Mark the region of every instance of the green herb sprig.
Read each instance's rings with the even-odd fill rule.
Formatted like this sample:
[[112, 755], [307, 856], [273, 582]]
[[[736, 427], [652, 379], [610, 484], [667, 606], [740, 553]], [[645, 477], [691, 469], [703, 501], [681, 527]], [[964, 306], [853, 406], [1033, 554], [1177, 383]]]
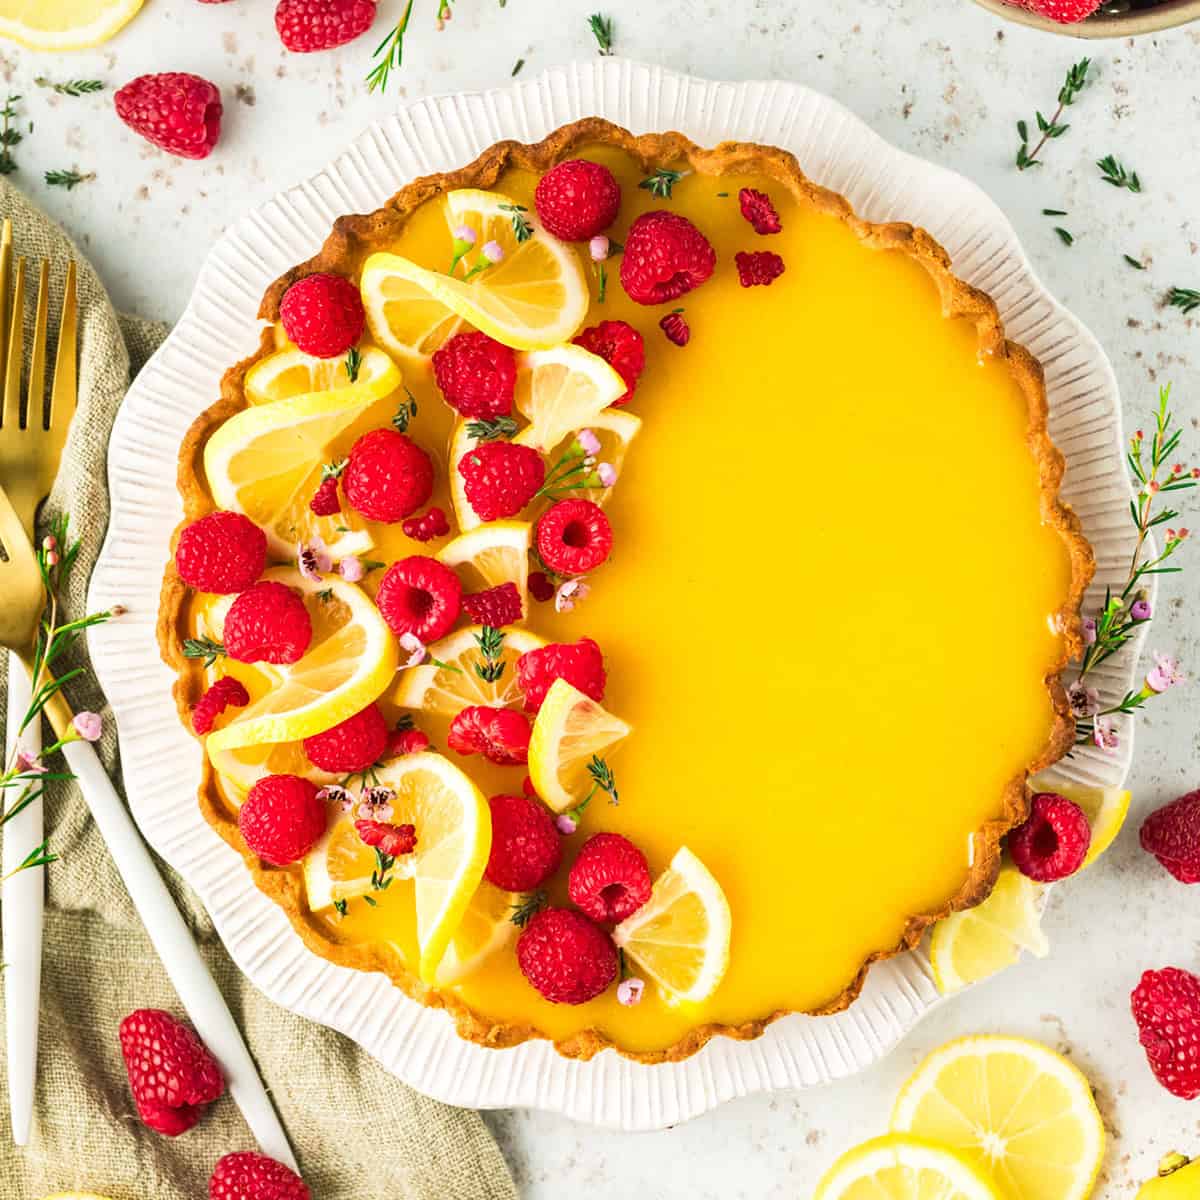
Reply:
[[385, 90], [392, 72], [402, 67], [404, 42], [413, 10], [414, 0], [408, 0], [403, 12], [396, 24], [385, 36], [373, 53], [374, 65], [366, 77], [368, 93]]
[[486, 625], [473, 635], [482, 656], [482, 661], [474, 664], [475, 673], [483, 682], [494, 683], [503, 677], [506, 665], [502, 657], [505, 634], [502, 630]]
[[528, 211], [528, 207], [518, 204], [500, 204], [498, 209], [509, 213], [514, 235], [518, 243], [524, 243], [533, 235], [533, 227], [525, 215]]
[[1096, 163], [1104, 182], [1118, 188], [1123, 188], [1135, 193], [1140, 193], [1142, 189], [1141, 181], [1136, 171], [1129, 172], [1113, 155], [1109, 154]]
[[44, 177], [46, 185], [54, 187], [63, 187], [70, 191], [80, 184], [93, 180], [96, 176], [94, 172], [83, 173], [73, 169], [65, 169], [63, 170], [49, 170], [45, 172]]
[[11, 125], [19, 115], [16, 106], [22, 99], [21, 95], [9, 93], [6, 98], [3, 107], [0, 111], [0, 175], [10, 175], [18, 169], [11, 151], [23, 141], [24, 135]]
[[1185, 315], [1189, 314], [1200, 306], [1200, 290], [1176, 287], [1172, 287], [1169, 292], [1167, 298], [1168, 305], [1182, 310]]
[[406, 433], [412, 420], [418, 414], [418, 405], [415, 397], [410, 389], [405, 385], [406, 399], [391, 419], [391, 423], [396, 430], [402, 433]]
[[185, 639], [183, 643], [183, 650], [184, 656], [190, 659], [203, 659], [203, 666], [207, 668], [212, 667], [219, 658], [224, 656], [226, 652], [224, 644], [205, 636]]
[[651, 175], [643, 179], [638, 185], [640, 189], [646, 190], [658, 198], [663, 199], [671, 199], [674, 185], [684, 178], [690, 172], [680, 172], [664, 168], [656, 168]]
[[546, 892], [542, 890], [537, 890], [521, 896], [517, 902], [511, 906], [511, 922], [519, 928], [524, 928], [533, 917], [538, 912], [546, 905], [548, 897]]
[[588, 21], [590, 30], [598, 44], [598, 51], [601, 56], [609, 56], [613, 54], [613, 49], [615, 32], [613, 19], [597, 12], [589, 16]]
[[98, 92], [104, 89], [106, 85], [99, 79], [81, 79], [62, 81], [53, 81], [46, 77], [39, 75], [33, 80], [37, 86], [49, 89], [58, 94], [70, 97], [78, 97]]
[[494, 418], [478, 419], [469, 421], [466, 427], [466, 434], [477, 443], [511, 438], [517, 433], [517, 422], [511, 417]]
[[1090, 59], [1083, 58], [1069, 69], [1058, 94], [1058, 105], [1053, 115], [1048, 119], [1038, 110], [1035, 115], [1036, 123], [1041, 136], [1033, 150], [1029, 151], [1029, 129], [1025, 120], [1017, 121], [1017, 130], [1021, 140], [1016, 156], [1016, 167], [1022, 171], [1042, 163], [1039, 156], [1048, 141], [1061, 137], [1070, 128], [1069, 124], [1062, 123], [1061, 118], [1066, 108], [1072, 105], [1087, 81]]

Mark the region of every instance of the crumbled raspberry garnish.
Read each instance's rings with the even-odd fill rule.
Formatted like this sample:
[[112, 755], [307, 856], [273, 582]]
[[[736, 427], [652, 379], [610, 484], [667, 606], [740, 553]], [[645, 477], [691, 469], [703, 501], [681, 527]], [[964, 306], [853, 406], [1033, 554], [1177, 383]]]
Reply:
[[421, 515], [404, 520], [401, 525], [404, 534], [415, 541], [426, 542], [449, 533], [450, 528], [446, 513], [441, 507], [433, 506]]
[[395, 825], [385, 822], [367, 819], [355, 820], [355, 828], [362, 842], [369, 847], [377, 848], [385, 854], [395, 858], [411, 853], [415, 850], [417, 842], [414, 825], [410, 824]]
[[614, 541], [611, 526], [602, 509], [592, 501], [570, 499], [557, 502], [539, 518], [536, 528], [536, 547], [541, 560], [553, 570], [564, 575], [579, 575], [599, 567], [608, 557]]
[[543, 571], [532, 571], [529, 575], [528, 583], [529, 591], [534, 600], [544, 603], [553, 599], [555, 594], [555, 585]]
[[318, 797], [318, 790], [312, 782], [296, 775], [267, 775], [254, 784], [238, 813], [239, 829], [248, 848], [262, 860], [272, 865], [281, 866], [300, 860], [308, 853], [325, 832], [327, 817], [325, 805]]
[[200, 591], [221, 594], [244, 591], [256, 581], [265, 567], [267, 543], [265, 532], [241, 513], [220, 510], [210, 513], [186, 526], [180, 533], [175, 554], [176, 570], [183, 582]]
[[508, 709], [480, 706], [472, 706], [461, 710], [451, 723], [447, 741], [450, 748], [466, 757], [477, 752], [498, 765], [517, 765], [526, 763], [531, 729], [528, 721], [521, 713]]
[[606, 682], [603, 654], [595, 641], [585, 637], [572, 644], [552, 643], [524, 653], [518, 660], [516, 666], [518, 684], [524, 696], [524, 710], [533, 714], [539, 710], [550, 687], [560, 677], [597, 702], [603, 701]]
[[456, 574], [448, 567], [436, 559], [421, 555], [413, 555], [394, 563], [384, 575], [376, 595], [376, 604], [388, 625], [398, 637], [409, 633], [425, 643], [436, 641], [450, 631], [459, 615], [461, 604], [461, 584]]
[[462, 595], [462, 607], [475, 623], [499, 628], [519, 622], [523, 615], [521, 596], [514, 582], [507, 582], [481, 592]]
[[384, 753], [385, 758], [396, 757], [424, 752], [429, 749], [430, 740], [425, 733], [416, 729], [409, 728], [393, 730], [390, 735]]
[[691, 335], [690, 326], [680, 312], [671, 312], [661, 318], [659, 325], [668, 340], [677, 346], [682, 347], [687, 345]]
[[338, 476], [334, 475], [328, 475], [321, 482], [309, 503], [310, 510], [317, 516], [331, 516], [340, 512], [339, 486]]
[[741, 287], [768, 286], [785, 271], [784, 260], [776, 253], [768, 251], [755, 251], [753, 252], [739, 252], [734, 256]]
[[1085, 858], [1091, 841], [1091, 829], [1086, 816], [1077, 804], [1056, 793], [1040, 793], [1033, 798], [1029, 820], [1009, 833], [1008, 848], [1016, 866], [1025, 876], [1040, 882], [1050, 882], [1067, 877], [1079, 869]]
[[209, 155], [219, 139], [223, 109], [219, 90], [209, 81], [190, 73], [168, 72], [139, 76], [117, 91], [114, 96], [115, 108], [120, 119], [142, 137], [172, 154], [189, 159], [203, 159]]
[[626, 322], [618, 320], [609, 320], [584, 329], [574, 338], [574, 343], [606, 360], [623, 379], [628, 389], [621, 397], [613, 402], [612, 407], [622, 407], [632, 399], [645, 364], [644, 342], [641, 333]]
[[517, 943], [518, 963], [527, 980], [544, 998], [553, 1003], [582, 1004], [598, 996], [614, 982], [618, 974], [618, 956], [612, 941], [603, 930], [582, 913], [565, 908], [546, 908], [534, 915], [528, 922]]
[[621, 258], [620, 275], [624, 290], [635, 302], [648, 305], [671, 302], [705, 282], [712, 274], [716, 260], [715, 251], [703, 234], [686, 217], [664, 210], [657, 210], [640, 215], [630, 228]]
[[465, 454], [458, 465], [467, 498], [477, 516], [485, 522], [517, 515], [533, 498], [545, 481], [545, 465], [540, 455], [530, 447], [503, 441], [481, 443]]
[[209, 1182], [208, 1200], [311, 1200], [311, 1193], [300, 1177], [283, 1164], [257, 1152], [235, 1152], [224, 1156], [217, 1162]]
[[318, 272], [304, 277], [289, 286], [280, 303], [280, 320], [288, 337], [305, 353], [323, 359], [341, 357], [360, 340], [365, 326], [365, 312], [357, 285], [343, 276], [331, 273]]
[[1187, 884], [1200, 883], [1200, 790], [1187, 793], [1147, 816], [1140, 830], [1140, 844], [1176, 879]]
[[768, 195], [753, 188], [743, 187], [739, 192], [739, 204], [742, 215], [753, 227], [756, 233], [762, 235], [776, 234], [781, 232], [782, 226], [778, 213]]
[[515, 892], [529, 892], [539, 887], [558, 869], [562, 855], [561, 839], [555, 828], [553, 818], [548, 809], [537, 800], [526, 796], [498, 795], [490, 798], [492, 841], [485, 877], [499, 888]]
[[537, 214], [546, 230], [558, 238], [568, 241], [585, 241], [602, 232], [614, 221], [619, 210], [621, 197], [620, 187], [611, 171], [603, 165], [581, 159], [560, 162], [542, 177], [535, 190], [535, 206]]
[[455, 335], [433, 354], [432, 362], [436, 381], [447, 403], [465, 418], [490, 419], [509, 415], [512, 410], [517, 371], [515, 352], [482, 332], [470, 331]]
[[392, 429], [376, 429], [362, 435], [352, 447], [342, 478], [342, 486], [347, 502], [365, 518], [386, 523], [396, 523], [409, 516], [429, 500], [433, 487], [433, 465], [429, 455], [406, 435]]
[[635, 845], [623, 836], [613, 833], [597, 833], [586, 841], [570, 870], [568, 888], [570, 900], [594, 921], [615, 925], [626, 919], [644, 905], [651, 895], [652, 881], [644, 855]]
[[1131, 996], [1131, 1009], [1139, 1030], [1139, 1038], [1155, 1078], [1171, 1094], [1185, 1100], [1200, 1098], [1200, 978], [1185, 970], [1170, 967], [1160, 970], [1146, 971]]
[[387, 745], [389, 734], [387, 723], [377, 705], [372, 703], [345, 720], [325, 731], [303, 739], [304, 753], [314, 765], [325, 771], [340, 775], [355, 774], [365, 771], [381, 758]]
[[224, 648], [229, 657], [245, 663], [266, 662], [279, 665], [295, 663], [303, 656], [312, 640], [311, 620], [302, 598], [298, 593], [281, 582], [268, 580], [256, 583], [238, 595], [231, 606], [225, 620], [223, 635]]
[[285, 47], [292, 52], [305, 53], [327, 50], [350, 42], [369, 29], [374, 19], [377, 7], [375, 0], [280, 0], [275, 12], [275, 22], [278, 34]]
[[249, 694], [243, 683], [231, 676], [223, 676], [212, 684], [192, 708], [191, 719], [193, 730], [199, 736], [207, 735], [213, 728], [216, 720], [228, 706], [242, 707], [249, 703]]

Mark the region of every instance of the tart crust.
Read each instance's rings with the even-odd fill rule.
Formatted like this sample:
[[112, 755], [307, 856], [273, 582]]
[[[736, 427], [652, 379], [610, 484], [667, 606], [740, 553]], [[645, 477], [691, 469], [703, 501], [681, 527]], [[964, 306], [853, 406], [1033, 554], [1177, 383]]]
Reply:
[[[942, 909], [910, 915], [899, 943], [868, 956], [849, 985], [807, 1015], [828, 1015], [845, 1009], [858, 997], [871, 965], [916, 947], [927, 927], [950, 913], [975, 906], [989, 895], [999, 870], [1002, 837], [1029, 815], [1027, 778], [1057, 762], [1073, 743], [1074, 725], [1059, 674], [1081, 647], [1079, 611], [1083, 593], [1094, 572], [1094, 557], [1074, 512], [1058, 496], [1065, 461], [1048, 435], [1046, 394], [1041, 366], [1027, 349], [1007, 339], [994, 301], [953, 274], [948, 254], [927, 231], [902, 222], [876, 224], [857, 217], [847, 199], [808, 180], [793, 155], [777, 148], [730, 141], [706, 150], [678, 133], [635, 135], [600, 118], [588, 118], [560, 128], [538, 143], [497, 142], [464, 169], [415, 179], [374, 214], [341, 216], [318, 255], [281, 276], [266, 292], [258, 314], [263, 321], [277, 322], [282, 295], [295, 280], [316, 271], [354, 272], [369, 253], [388, 247], [415, 208], [454, 188], [490, 188], [511, 165], [540, 174], [577, 149], [602, 142], [632, 155], [647, 170], [685, 163], [699, 174], [756, 173], [766, 175], [821, 211], [841, 219], [867, 247], [899, 251], [918, 261], [938, 286], [945, 318], [962, 317], [976, 326], [980, 354], [1003, 360], [1028, 403], [1027, 443], [1039, 469], [1042, 519], [1059, 533], [1071, 559], [1072, 579], [1067, 600], [1055, 617], [1063, 633], [1064, 653], [1044, 680], [1056, 714], [1052, 731], [1039, 756], [1003, 790], [1003, 815], [975, 832], [973, 863], [960, 889]], [[388, 946], [338, 944], [306, 908], [300, 867], [267, 867], [247, 850], [206, 757], [198, 796], [204, 816], [222, 838], [241, 853], [259, 889], [282, 907], [310, 951], [341, 966], [384, 973], [413, 1000], [449, 1011], [460, 1036], [488, 1047], [503, 1048], [546, 1036], [533, 1026], [488, 1020], [453, 993], [425, 986]], [[187, 524], [214, 508], [203, 482], [202, 449], [215, 428], [246, 405], [243, 384], [247, 370], [277, 347], [272, 328], [264, 328], [258, 352], [224, 373], [220, 398], [196, 419], [180, 447], [178, 481]], [[173, 691], [181, 719], [190, 730], [189, 710], [205, 688], [203, 669], [182, 654], [189, 591], [168, 562], [156, 630], [163, 659], [178, 675]], [[587, 1059], [610, 1045], [634, 1061], [654, 1063], [686, 1059], [717, 1034], [740, 1040], [756, 1038], [787, 1009], [739, 1024], [706, 1023], [695, 1027], [671, 1046], [653, 1052], [623, 1050], [597, 1029], [587, 1029], [554, 1044], [565, 1057]]]

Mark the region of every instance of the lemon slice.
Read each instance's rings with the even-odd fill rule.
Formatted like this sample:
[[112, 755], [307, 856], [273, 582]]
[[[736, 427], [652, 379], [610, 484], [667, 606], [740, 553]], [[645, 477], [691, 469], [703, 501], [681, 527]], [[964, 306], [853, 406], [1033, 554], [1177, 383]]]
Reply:
[[331, 821], [326, 833], [304, 860], [303, 871], [308, 908], [315, 913], [330, 907], [336, 902], [358, 898], [371, 890], [372, 873], [377, 865], [375, 851], [363, 843], [355, 829], [352, 815], [342, 814], [336, 819]]
[[686, 847], [679, 848], [667, 869], [655, 880], [649, 901], [612, 931], [614, 943], [658, 985], [670, 1005], [697, 1004], [709, 998], [718, 987], [728, 967], [732, 917], [726, 897], [717, 880], [695, 854]]
[[1127, 790], [1112, 788], [1098, 788], [1056, 781], [1049, 777], [1030, 781], [1035, 791], [1055, 792], [1077, 804], [1083, 811], [1091, 827], [1091, 839], [1087, 854], [1080, 869], [1090, 866], [1112, 843], [1121, 829], [1128, 814], [1132, 794]]
[[10, 38], [32, 49], [59, 51], [77, 50], [97, 45], [109, 39], [137, 14], [144, 0], [0, 0], [0, 37]]
[[467, 498], [463, 478], [458, 468], [461, 461], [478, 443], [468, 432], [469, 421], [460, 420], [455, 423], [451, 436], [447, 458], [450, 494], [458, 529], [464, 533], [480, 526], [484, 522], [475, 512]]
[[935, 924], [930, 942], [930, 953], [935, 982], [941, 994], [951, 994], [972, 983], [992, 975], [1017, 961], [1021, 949], [1026, 950], [1040, 958], [1049, 954], [1049, 944], [1040, 927], [1041, 904], [1044, 891], [1042, 885], [1025, 877], [1015, 866], [1006, 863], [1001, 869], [992, 892], [986, 900], [974, 908], [952, 914]]
[[217, 751], [208, 746], [208, 757], [213, 768], [228, 786], [236, 803], [240, 804], [255, 783], [268, 774], [290, 774], [303, 775], [319, 786], [335, 784], [341, 777], [315, 767], [308, 759], [299, 741], [274, 744], [270, 743]]
[[551, 685], [534, 722], [528, 752], [528, 767], [536, 792], [554, 811], [560, 812], [577, 805], [592, 786], [588, 766], [593, 756], [619, 741], [632, 732], [629, 725], [606, 711], [602, 706], [561, 678]]
[[203, 468], [218, 506], [243, 512], [266, 531], [271, 554], [277, 557], [294, 557], [297, 543], [319, 535], [335, 559], [364, 552], [374, 543], [361, 518], [347, 506], [333, 516], [317, 517], [308, 505], [319, 484], [322, 465], [345, 456], [360, 433], [387, 423], [391, 394], [402, 384], [399, 370], [379, 351], [368, 350], [363, 359], [373, 359], [369, 376], [363, 381], [329, 391], [307, 392], [271, 403], [251, 405], [225, 421], [205, 444]]
[[1089, 1083], [1074, 1065], [1040, 1044], [1016, 1037], [980, 1036], [954, 1041], [931, 1054], [903, 1087], [892, 1112], [891, 1130], [928, 1138], [967, 1157], [996, 1180], [1010, 1200], [1083, 1200], [1090, 1195], [1104, 1156], [1105, 1134]]
[[405, 361], [424, 361], [453, 330], [455, 316], [517, 350], [539, 350], [568, 341], [584, 322], [590, 300], [588, 286], [576, 251], [537, 229], [525, 241], [517, 242], [510, 214], [500, 206], [515, 203], [500, 193], [463, 189], [447, 194], [447, 219], [449, 226], [469, 225], [477, 234], [476, 249], [463, 260], [473, 264], [485, 242], [496, 241], [504, 252], [503, 260], [469, 280], [427, 269], [404, 257], [383, 252], [371, 255], [364, 265], [360, 286], [373, 339]]
[[442, 548], [436, 558], [458, 571], [468, 591], [482, 590], [511, 582], [515, 584], [520, 595], [523, 615], [527, 618], [529, 614], [528, 590], [529, 554], [532, 542], [532, 525], [527, 522], [505, 520], [483, 524], [459, 536]]
[[352, 382], [347, 373], [345, 358], [322, 359], [311, 356], [294, 347], [287, 347], [258, 361], [245, 374], [243, 386], [247, 401], [253, 405], [269, 403], [308, 393], [342, 390], [353, 386], [372, 393], [377, 400], [396, 390], [402, 383], [394, 364], [382, 351], [369, 347], [363, 349], [356, 379]]
[[469, 975], [484, 961], [515, 939], [517, 928], [512, 922], [513, 908], [521, 901], [518, 894], [502, 890], [484, 879], [473, 895], [458, 927], [452, 936], [436, 972], [435, 981], [439, 986], [449, 985]]
[[893, 1134], [877, 1138], [853, 1148], [836, 1161], [818, 1184], [813, 1200], [1002, 1200], [991, 1180], [967, 1159], [949, 1150], [918, 1138]]
[[[232, 721], [207, 736], [209, 754], [264, 743], [295, 742], [335, 726], [379, 697], [391, 682], [398, 664], [398, 646], [389, 628], [365, 592], [335, 576], [308, 581], [295, 568], [283, 567], [266, 571], [262, 579], [279, 581], [302, 592], [312, 619], [313, 637], [307, 652], [298, 662], [288, 665], [252, 664], [248, 674], [267, 678], [268, 687], [251, 689], [252, 703], [237, 711]], [[241, 665], [229, 663], [231, 671]]]
[[505, 668], [493, 683], [483, 679], [474, 667], [483, 661], [476, 636], [483, 627], [476, 626], [455, 632], [428, 647], [430, 659], [443, 663], [445, 667], [437, 666], [433, 661], [404, 670], [394, 694], [394, 702], [402, 707], [452, 717], [467, 706], [511, 707], [521, 703], [522, 695], [517, 682], [516, 661], [522, 654], [545, 645], [545, 641], [523, 629], [506, 630], [499, 658]]
[[593, 423], [627, 389], [623, 379], [605, 360], [577, 345], [568, 344], [526, 354], [521, 361], [515, 392], [515, 406], [530, 423], [522, 433], [521, 442], [545, 454], [556, 447], [569, 435]]

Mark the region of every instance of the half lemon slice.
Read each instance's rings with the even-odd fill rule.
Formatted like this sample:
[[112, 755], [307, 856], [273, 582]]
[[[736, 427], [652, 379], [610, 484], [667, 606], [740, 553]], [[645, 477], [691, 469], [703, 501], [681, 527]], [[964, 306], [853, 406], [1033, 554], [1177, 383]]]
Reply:
[[374, 850], [363, 843], [356, 830], [352, 816], [341, 814], [331, 822], [325, 834], [303, 861], [303, 872], [308, 906], [314, 913], [330, 907], [337, 901], [357, 898], [372, 890], [372, 873], [378, 865]]
[[402, 382], [392, 360], [380, 350], [370, 347], [363, 349], [356, 379], [350, 379], [345, 358], [322, 359], [306, 354], [297, 348], [289, 346], [256, 362], [247, 372], [243, 381], [243, 389], [250, 404], [270, 403], [308, 393], [333, 391], [356, 387], [364, 394], [369, 390], [377, 399], [396, 390]]
[[620, 375], [603, 359], [579, 346], [567, 344], [525, 354], [520, 365], [515, 393], [515, 403], [518, 410], [530, 423], [517, 440], [545, 454], [555, 448], [569, 435], [594, 423], [599, 415], [624, 394], [626, 386]]
[[528, 591], [529, 553], [532, 543], [532, 525], [528, 522], [505, 520], [480, 525], [454, 539], [438, 552], [437, 559], [456, 570], [467, 569], [463, 581], [468, 591], [483, 590], [511, 582], [517, 587], [525, 618], [529, 615]]
[[33, 49], [59, 51], [77, 50], [97, 45], [109, 39], [137, 14], [144, 0], [0, 0], [0, 37], [7, 37]]
[[341, 777], [314, 767], [305, 754], [300, 741], [273, 744], [259, 744], [221, 751], [212, 750], [211, 745], [206, 747], [211, 766], [232, 791], [236, 802], [240, 803], [259, 780], [269, 774], [292, 774], [304, 776], [319, 786], [336, 784]]
[[440, 986], [452, 984], [470, 974], [483, 962], [515, 939], [517, 929], [512, 920], [513, 910], [520, 900], [519, 894], [502, 890], [485, 879], [472, 897], [458, 927], [452, 936], [436, 972], [435, 982]]
[[877, 1138], [853, 1148], [836, 1161], [818, 1184], [813, 1200], [1002, 1200], [989, 1177], [961, 1155], [922, 1139], [892, 1134]]
[[476, 514], [467, 497], [463, 478], [458, 468], [463, 458], [474, 449], [478, 442], [469, 432], [470, 421], [458, 419], [451, 434], [447, 460], [450, 494], [458, 529], [465, 533], [483, 524], [482, 519]]

